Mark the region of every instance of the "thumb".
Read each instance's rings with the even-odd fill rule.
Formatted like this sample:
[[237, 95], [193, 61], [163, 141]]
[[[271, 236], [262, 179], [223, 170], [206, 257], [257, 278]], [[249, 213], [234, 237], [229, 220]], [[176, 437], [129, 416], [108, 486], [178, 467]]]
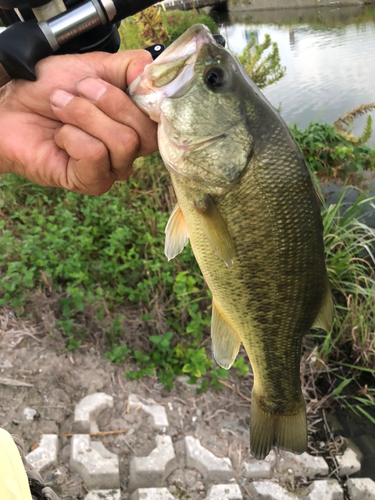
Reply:
[[124, 90], [143, 72], [146, 65], [150, 64], [153, 60], [151, 55], [148, 51], [142, 50], [134, 50], [132, 51], [126, 51], [117, 53], [103, 59], [103, 69], [100, 76], [102, 79], [115, 86], [123, 90]]

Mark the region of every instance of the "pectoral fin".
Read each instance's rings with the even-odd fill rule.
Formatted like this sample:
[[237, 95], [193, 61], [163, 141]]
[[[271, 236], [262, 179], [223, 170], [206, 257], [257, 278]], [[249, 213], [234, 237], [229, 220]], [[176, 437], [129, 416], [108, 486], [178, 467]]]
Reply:
[[230, 235], [226, 224], [214, 202], [210, 195], [206, 195], [200, 202], [195, 204], [196, 210], [199, 216], [203, 226], [203, 230], [214, 252], [225, 262], [228, 267], [233, 267], [233, 260], [235, 256], [235, 245]]
[[324, 329], [327, 333], [331, 331], [333, 316], [333, 312], [334, 308], [331, 289], [327, 278], [327, 282], [322, 302], [321, 308], [316, 318], [312, 327], [314, 329]]
[[232, 330], [218, 309], [214, 300], [212, 306], [211, 334], [213, 346], [213, 352], [215, 360], [222, 368], [229, 369], [232, 365], [238, 353], [241, 343], [241, 341], [237, 334]]
[[173, 259], [176, 256], [182, 251], [188, 242], [188, 236], [186, 223], [184, 217], [178, 203], [173, 210], [170, 217], [165, 230], [166, 235], [165, 244], [165, 254], [169, 260]]

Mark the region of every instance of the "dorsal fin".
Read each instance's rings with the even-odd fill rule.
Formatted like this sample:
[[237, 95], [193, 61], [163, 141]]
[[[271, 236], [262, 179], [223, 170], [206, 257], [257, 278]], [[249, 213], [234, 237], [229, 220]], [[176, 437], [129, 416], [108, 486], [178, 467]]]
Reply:
[[217, 307], [215, 302], [213, 299], [212, 308], [211, 333], [214, 357], [216, 361], [222, 368], [229, 369], [232, 365], [236, 358], [241, 344], [241, 341], [237, 334], [231, 329], [224, 317]]
[[214, 252], [225, 262], [228, 267], [233, 267], [233, 260], [236, 254], [234, 243], [230, 235], [226, 224], [214, 202], [210, 195], [205, 195], [203, 199], [195, 203], [196, 211], [202, 223], [203, 230]]
[[172, 259], [180, 253], [181, 253], [184, 248], [188, 242], [188, 235], [186, 223], [184, 217], [180, 208], [177, 203], [173, 210], [166, 226], [165, 232], [166, 236], [165, 243], [165, 254], [170, 261]]

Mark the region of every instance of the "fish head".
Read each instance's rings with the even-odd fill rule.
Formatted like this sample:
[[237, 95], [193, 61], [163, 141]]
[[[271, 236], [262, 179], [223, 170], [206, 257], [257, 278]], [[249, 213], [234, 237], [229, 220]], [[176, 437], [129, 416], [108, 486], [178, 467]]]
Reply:
[[213, 189], [226, 190], [237, 182], [247, 165], [252, 148], [253, 138], [248, 126], [248, 116], [249, 102], [245, 102], [250, 80], [235, 57], [216, 41], [205, 25], [195, 25], [190, 28], [151, 64], [146, 67], [143, 74], [130, 85], [128, 93], [134, 102], [155, 121], [159, 123], [158, 132], [159, 148], [165, 164], [170, 171], [176, 175], [186, 177]]

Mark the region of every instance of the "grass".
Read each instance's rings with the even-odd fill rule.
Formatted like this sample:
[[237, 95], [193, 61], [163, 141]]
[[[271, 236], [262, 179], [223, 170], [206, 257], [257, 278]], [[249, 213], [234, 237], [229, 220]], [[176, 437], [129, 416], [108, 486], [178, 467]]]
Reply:
[[[189, 245], [177, 258], [169, 263], [164, 255], [164, 229], [176, 200], [170, 185], [169, 176], [157, 153], [136, 162], [133, 175], [128, 182], [115, 184], [110, 192], [100, 197], [89, 197], [56, 189], [39, 187], [15, 175], [5, 175], [0, 178], [0, 306], [10, 309], [20, 318], [30, 318], [37, 324], [46, 323], [45, 330], [52, 338], [60, 334], [66, 339], [66, 349], [75, 349], [94, 342], [101, 345], [107, 358], [121, 366], [131, 357], [134, 369], [126, 371], [127, 377], [135, 379], [145, 376], [156, 376], [170, 389], [177, 374], [189, 374], [191, 382], [203, 378], [202, 391], [209, 385], [219, 389], [229, 375], [226, 370], [214, 367], [210, 352], [211, 295], [204, 282]], [[309, 411], [314, 412], [319, 405], [332, 403], [333, 399], [372, 421], [375, 417], [374, 389], [375, 363], [375, 304], [374, 259], [375, 233], [360, 220], [360, 209], [365, 200], [361, 197], [353, 207], [345, 207], [343, 194], [337, 204], [323, 210], [324, 232], [328, 268], [336, 303], [335, 322], [331, 333], [312, 332], [305, 340], [303, 366], [304, 389]], [[305, 130], [292, 129], [312, 172], [326, 177], [331, 175], [350, 178], [363, 168], [375, 168], [375, 152], [365, 146], [355, 146], [328, 125], [313, 123]], [[193, 12], [167, 12], [162, 15], [171, 42], [195, 22], [204, 22], [214, 31], [211, 19]], [[122, 47], [128, 49], [141, 48], [139, 24], [128, 18], [122, 25]], [[250, 372], [243, 357], [239, 357], [233, 368], [238, 376], [244, 377]]]
[[[181, 35], [191, 26], [195, 24], [204, 24], [209, 27], [212, 33], [218, 33], [218, 27], [211, 17], [193, 10], [189, 11], [181, 11], [177, 10], [173, 11], [162, 12], [163, 25], [168, 35], [168, 39], [163, 45], [168, 46]], [[135, 18], [131, 17], [123, 21], [119, 31], [121, 39], [121, 43], [120, 50], [134, 50], [143, 48], [149, 44], [142, 34], [142, 28]]]
[[[46, 315], [36, 307], [36, 298], [49, 304], [50, 322], [49, 335], [65, 335], [67, 349], [74, 349], [95, 340], [98, 331], [105, 333], [104, 350], [108, 358], [119, 365], [131, 357], [136, 367], [127, 372], [127, 377], [134, 379], [155, 374], [170, 389], [177, 374], [189, 374], [192, 382], [199, 378], [204, 378], [203, 391], [208, 384], [219, 388], [228, 375], [228, 371], [214, 367], [211, 359], [209, 334], [211, 307], [211, 295], [203, 280], [189, 245], [175, 260], [168, 262], [164, 255], [164, 229], [175, 202], [168, 174], [162, 164], [159, 155], [155, 154], [137, 161], [132, 178], [126, 183], [117, 183], [108, 194], [98, 197], [91, 197], [37, 186], [15, 175], [4, 175], [0, 181], [0, 305], [10, 308], [21, 318], [33, 318], [36, 324]], [[375, 232], [360, 221], [359, 212], [364, 200], [361, 196], [353, 207], [345, 207], [343, 194], [337, 204], [323, 211], [324, 233], [329, 273], [336, 302], [335, 322], [331, 333], [313, 332], [306, 340], [306, 352], [317, 351], [316, 364], [312, 372], [322, 387], [328, 379], [330, 401], [335, 400], [369, 419], [374, 418], [374, 403], [373, 378], [375, 374], [375, 304], [374, 259]], [[234, 368], [241, 377], [248, 374], [248, 366], [240, 357]], [[141, 326], [132, 329], [134, 322]]]

